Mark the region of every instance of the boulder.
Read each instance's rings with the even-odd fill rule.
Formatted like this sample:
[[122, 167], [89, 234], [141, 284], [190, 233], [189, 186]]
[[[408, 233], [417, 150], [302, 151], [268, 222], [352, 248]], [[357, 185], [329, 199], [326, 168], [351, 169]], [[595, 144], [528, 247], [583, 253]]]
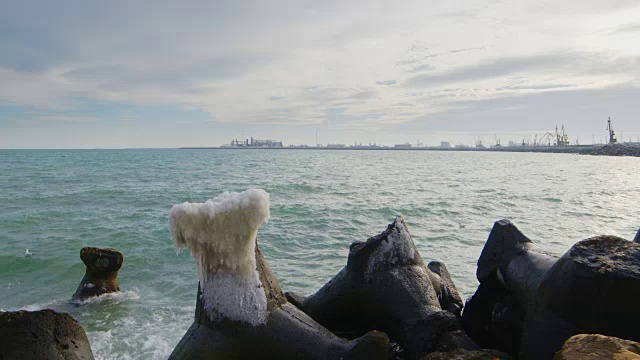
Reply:
[[481, 347], [474, 342], [463, 330], [454, 330], [456, 331], [451, 331], [444, 334], [439, 338], [434, 351], [443, 352], [447, 352], [452, 351], [456, 349], [460, 349], [472, 351], [481, 350]]
[[599, 236], [578, 242], [547, 271], [535, 294], [535, 299], [527, 311], [520, 353], [520, 359], [532, 359], [551, 358], [562, 346], [565, 341], [573, 335], [587, 333], [600, 333], [640, 342], [640, 333], [638, 326], [640, 319], [637, 302], [640, 297], [640, 245], [615, 236]]
[[464, 328], [471, 338], [484, 348], [493, 348], [502, 350], [513, 356], [518, 354], [524, 325], [525, 311], [532, 300], [536, 289], [548, 269], [552, 266], [556, 259], [533, 251], [533, 242], [524, 235], [508, 219], [495, 222], [479, 258], [476, 276], [480, 284], [476, 292], [467, 302], [462, 318]]
[[553, 357], [554, 360], [599, 360], [604, 359], [627, 360], [640, 360], [640, 343], [613, 337], [596, 334], [579, 334], [568, 339], [560, 350]]
[[76, 359], [81, 360], [94, 359], [88, 339], [84, 330], [73, 317], [66, 313], [59, 313], [48, 309], [46, 310], [34, 311], [0, 312], [0, 359], [65, 360]]
[[434, 350], [440, 336], [450, 331], [462, 329], [458, 319], [463, 303], [443, 263], [432, 262], [427, 268], [413, 242], [402, 217], [398, 216], [382, 233], [363, 242], [358, 241], [351, 244], [346, 266], [316, 293], [305, 298], [293, 293], [288, 294], [289, 299], [300, 306], [303, 311], [321, 324], [336, 332], [356, 336], [375, 329], [386, 332], [392, 340], [400, 344], [407, 359], [418, 359], [424, 354]]
[[115, 249], [111, 248], [83, 247], [80, 252], [80, 257], [86, 267], [85, 274], [72, 298], [75, 300], [82, 300], [87, 298], [120, 291], [117, 279], [118, 272], [122, 265], [123, 261], [123, 255]]
[[634, 238], [633, 241], [637, 243], [640, 243], [640, 229], [639, 229]]
[[602, 333], [637, 341], [640, 335], [636, 328], [640, 320], [640, 313], [634, 303], [640, 296], [640, 244], [611, 236], [601, 236], [579, 242], [558, 259], [536, 252], [530, 240], [520, 233], [510, 222], [504, 220], [496, 222], [478, 261], [477, 277], [481, 284], [474, 295], [468, 302], [462, 317], [465, 329], [472, 339], [482, 347], [497, 348], [521, 359], [550, 359], [567, 339], [578, 333]]

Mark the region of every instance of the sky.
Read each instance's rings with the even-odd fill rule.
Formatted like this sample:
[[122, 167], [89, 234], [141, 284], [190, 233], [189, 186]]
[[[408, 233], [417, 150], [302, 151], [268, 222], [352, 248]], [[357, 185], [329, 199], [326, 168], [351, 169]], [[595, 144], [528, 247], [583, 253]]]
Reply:
[[564, 124], [571, 142], [585, 144], [605, 140], [606, 118], [611, 117], [615, 129], [625, 142], [640, 136], [640, 4], [637, 0], [401, 1], [356, 0], [352, 1], [65, 1], [0, 1], [0, 148], [123, 148], [201, 146], [219, 146], [237, 138], [275, 139], [288, 144], [364, 143], [440, 145], [440, 141], [471, 145], [478, 136], [486, 143], [530, 140]]

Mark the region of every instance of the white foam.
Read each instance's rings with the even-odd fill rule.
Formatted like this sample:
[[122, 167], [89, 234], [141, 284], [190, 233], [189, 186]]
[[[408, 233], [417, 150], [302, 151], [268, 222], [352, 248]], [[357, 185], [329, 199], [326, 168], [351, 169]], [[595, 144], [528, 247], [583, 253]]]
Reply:
[[266, 297], [256, 269], [255, 252], [257, 229], [269, 219], [269, 194], [262, 189], [250, 189], [240, 193], [224, 193], [203, 203], [185, 203], [173, 206], [170, 212], [170, 230], [177, 249], [187, 247], [198, 265], [198, 274], [202, 287], [204, 307], [212, 321], [225, 318], [257, 325], [265, 322], [267, 314], [266, 305]]
[[100, 304], [104, 302], [111, 303], [118, 303], [133, 300], [139, 300], [140, 298], [138, 292], [132, 290], [128, 291], [120, 291], [111, 293], [107, 293], [82, 299], [72, 299], [71, 302], [72, 304], [79, 305]]

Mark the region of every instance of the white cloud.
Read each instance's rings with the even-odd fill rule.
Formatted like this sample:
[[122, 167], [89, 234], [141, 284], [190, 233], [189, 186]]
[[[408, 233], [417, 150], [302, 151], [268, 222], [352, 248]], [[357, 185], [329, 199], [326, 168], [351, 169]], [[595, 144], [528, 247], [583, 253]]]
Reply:
[[[30, 9], [34, 4], [13, 4], [0, 18], [15, 30], [0, 45], [7, 45], [0, 56], [0, 102], [49, 109], [62, 109], [69, 105], [69, 99], [78, 97], [145, 105], [175, 104], [186, 109], [200, 109], [209, 112], [218, 122], [272, 124], [318, 124], [337, 117], [342, 121], [334, 126], [384, 128], [385, 124], [408, 122], [458, 107], [455, 103], [518, 96], [527, 96], [553, 91], [596, 89], [615, 85], [640, 83], [640, 48], [635, 37], [640, 8], [636, 1], [493, 1], [489, 2], [405, 1], [360, 1], [296, 2], [282, 1], [198, 2], [169, 4], [153, 2], [126, 2], [43, 4], [35, 16]], [[24, 49], [32, 49], [29, 56], [19, 57]]]

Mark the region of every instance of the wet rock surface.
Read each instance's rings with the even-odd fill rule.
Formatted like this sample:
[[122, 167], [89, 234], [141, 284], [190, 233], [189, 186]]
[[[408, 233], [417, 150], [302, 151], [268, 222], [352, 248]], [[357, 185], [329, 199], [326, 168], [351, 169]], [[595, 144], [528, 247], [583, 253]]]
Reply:
[[75, 319], [66, 313], [59, 313], [52, 310], [41, 310], [32, 312], [27, 311], [7, 312], [0, 312], [0, 359], [24, 359], [43, 360], [48, 359], [55, 360], [72, 359], [85, 360], [94, 358], [85, 332]]
[[287, 297], [300, 305], [304, 312], [329, 329], [338, 333], [355, 336], [373, 330], [384, 331], [403, 348], [403, 356], [408, 359], [418, 359], [424, 354], [434, 350], [439, 338], [447, 332], [462, 329], [458, 319], [463, 303], [443, 263], [433, 262], [427, 268], [420, 256], [400, 215], [383, 233], [362, 242], [355, 242], [351, 245], [346, 266], [317, 292], [304, 299], [298, 294], [290, 293]]
[[85, 274], [72, 298], [75, 300], [81, 300], [92, 297], [120, 291], [117, 279], [118, 272], [123, 263], [123, 255], [115, 249], [108, 248], [85, 247], [81, 249], [80, 257], [86, 267]]
[[572, 337], [566, 341], [561, 350], [556, 353], [553, 358], [555, 360], [591, 360], [610, 359], [625, 360], [640, 359], [640, 343], [623, 339], [596, 334], [580, 334]]

